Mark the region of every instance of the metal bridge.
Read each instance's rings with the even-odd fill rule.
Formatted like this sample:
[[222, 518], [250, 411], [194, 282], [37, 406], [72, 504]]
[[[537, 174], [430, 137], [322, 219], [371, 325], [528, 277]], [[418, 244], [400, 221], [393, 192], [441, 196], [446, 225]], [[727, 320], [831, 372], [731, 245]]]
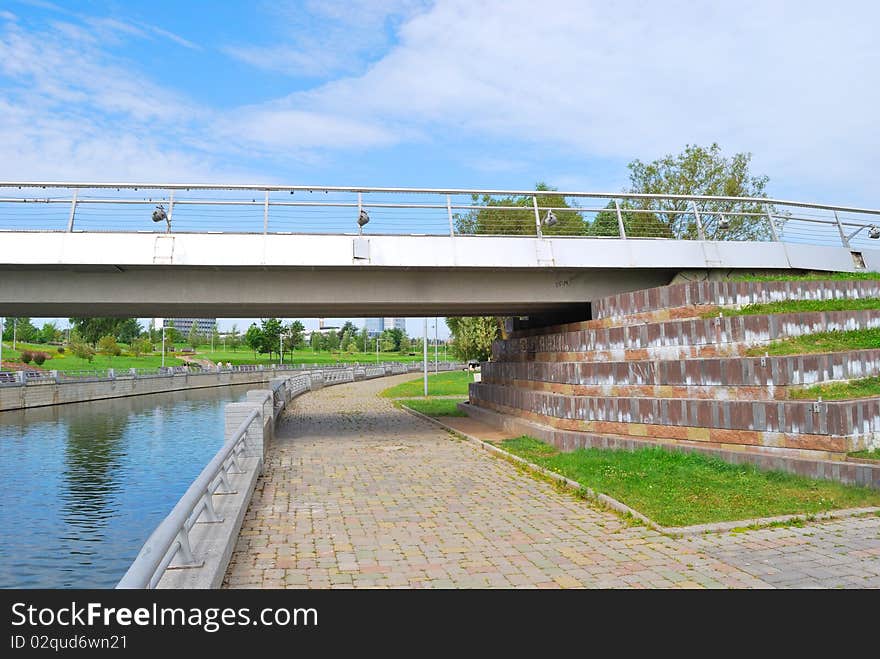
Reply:
[[666, 283], [678, 272], [693, 270], [880, 270], [880, 210], [778, 199], [565, 191], [440, 189], [209, 184], [0, 182], [0, 315], [199, 315], [224, 317], [273, 315], [444, 315], [495, 314], [518, 315], [572, 311], [597, 296]]

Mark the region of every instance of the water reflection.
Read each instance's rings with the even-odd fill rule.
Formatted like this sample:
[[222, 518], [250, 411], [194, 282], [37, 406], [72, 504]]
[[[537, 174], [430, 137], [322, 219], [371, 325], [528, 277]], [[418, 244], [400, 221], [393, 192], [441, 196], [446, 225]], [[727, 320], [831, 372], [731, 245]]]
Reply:
[[223, 430], [222, 407], [225, 402], [242, 399], [251, 385], [188, 391], [0, 413], [0, 480], [4, 485], [4, 496], [0, 498], [0, 587], [113, 587], [153, 528], [163, 518], [221, 444]]

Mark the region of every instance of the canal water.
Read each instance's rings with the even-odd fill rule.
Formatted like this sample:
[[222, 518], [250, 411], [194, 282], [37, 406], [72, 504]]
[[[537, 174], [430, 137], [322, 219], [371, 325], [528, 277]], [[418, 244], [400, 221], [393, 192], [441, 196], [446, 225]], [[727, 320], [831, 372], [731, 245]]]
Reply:
[[223, 443], [225, 403], [243, 400], [252, 384], [81, 403], [0, 413], [0, 588], [112, 588], [123, 575], [144, 542]]

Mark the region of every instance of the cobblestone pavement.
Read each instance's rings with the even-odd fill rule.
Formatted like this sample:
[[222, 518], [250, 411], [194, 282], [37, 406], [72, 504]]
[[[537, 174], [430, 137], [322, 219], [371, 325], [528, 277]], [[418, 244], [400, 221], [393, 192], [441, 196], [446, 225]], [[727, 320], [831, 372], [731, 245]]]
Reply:
[[382, 389], [412, 378], [406, 375], [332, 387], [301, 397], [292, 404], [268, 452], [264, 473], [258, 484], [226, 576], [225, 586], [250, 588], [451, 587], [676, 587], [879, 586], [880, 578], [880, 518], [868, 518], [792, 528], [674, 540], [644, 527], [631, 527], [614, 514], [599, 510], [422, 420], [393, 407], [391, 401], [375, 396]]

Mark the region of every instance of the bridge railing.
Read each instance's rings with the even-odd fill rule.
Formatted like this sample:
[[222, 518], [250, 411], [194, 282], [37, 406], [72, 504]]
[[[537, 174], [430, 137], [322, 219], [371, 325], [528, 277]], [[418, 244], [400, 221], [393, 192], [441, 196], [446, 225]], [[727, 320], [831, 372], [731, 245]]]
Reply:
[[745, 240], [793, 242], [856, 247], [880, 236], [880, 209], [864, 208], [758, 197], [698, 196], [571, 191], [554, 191], [293, 186], [23, 182], [0, 182], [0, 230], [54, 232], [216, 232], [270, 234], [340, 234], [457, 236], [506, 235], [610, 239]]

